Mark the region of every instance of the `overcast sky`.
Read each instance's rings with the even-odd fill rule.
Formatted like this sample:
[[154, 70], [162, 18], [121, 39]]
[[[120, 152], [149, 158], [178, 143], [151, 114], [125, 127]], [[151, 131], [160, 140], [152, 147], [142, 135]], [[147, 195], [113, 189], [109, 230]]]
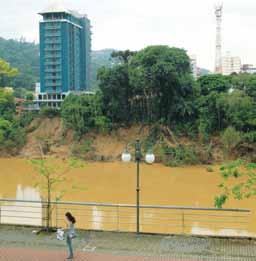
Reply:
[[[68, 9], [74, 9], [87, 14], [91, 21], [93, 27], [92, 46], [93, 50], [106, 48], [127, 49], [137, 50], [149, 45], [161, 44], [184, 48], [191, 54], [196, 54], [198, 61], [198, 65], [212, 70], [214, 66], [215, 48], [215, 27], [214, 4], [219, 0], [107, 0], [62, 0]], [[243, 63], [249, 63], [256, 64], [256, 0], [223, 0], [224, 6], [223, 29], [223, 53], [229, 51], [235, 56], [240, 56]], [[52, 1], [46, 0], [1, 0], [0, 15], [0, 36], [7, 38], [19, 38], [23, 35], [27, 40], [38, 42], [38, 24], [40, 17], [36, 14], [45, 8]]]

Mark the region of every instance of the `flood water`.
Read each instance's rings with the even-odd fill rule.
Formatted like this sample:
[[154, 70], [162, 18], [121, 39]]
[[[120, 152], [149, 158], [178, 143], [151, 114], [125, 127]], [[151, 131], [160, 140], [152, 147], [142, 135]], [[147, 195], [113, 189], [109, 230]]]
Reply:
[[[221, 181], [217, 166], [213, 166], [214, 172], [208, 172], [205, 166], [194, 166], [171, 168], [158, 164], [149, 165], [141, 164], [141, 205], [182, 206], [214, 208], [214, 198], [219, 192], [218, 185]], [[67, 180], [58, 191], [64, 189], [66, 192], [62, 199], [62, 201], [132, 204], [136, 204], [136, 167], [134, 163], [126, 163], [117, 162], [113, 163], [86, 163], [81, 169], [73, 169], [66, 174]], [[253, 214], [245, 218], [238, 213], [225, 213], [224, 222], [222, 214], [216, 212], [188, 211], [155, 209], [145, 209], [140, 212], [143, 222], [142, 228], [145, 232], [154, 230], [154, 232], [180, 232], [176, 224], [182, 224], [185, 232], [196, 234], [239, 235], [246, 236], [256, 236], [256, 219], [254, 215], [256, 208], [254, 199], [239, 201], [232, 200], [224, 207], [231, 208], [244, 208], [252, 210]], [[38, 177], [29, 161], [22, 159], [12, 158], [10, 159], [0, 159], [0, 198], [27, 200], [40, 200], [45, 193], [34, 187]], [[124, 231], [132, 231], [135, 227], [134, 221], [136, 213], [134, 209], [127, 208], [119, 209], [99, 207], [95, 206], [84, 209], [83, 213], [87, 213], [91, 223], [86, 227], [96, 229], [111, 229], [108, 225], [118, 221], [118, 229]], [[5, 213], [10, 214], [12, 210], [17, 209], [17, 203], [2, 205], [2, 211], [5, 207]], [[39, 211], [33, 215], [35, 222], [32, 224], [39, 224], [43, 214]], [[220, 225], [216, 227], [211, 226], [211, 220], [219, 220]], [[16, 223], [16, 218], [5, 218], [11, 223]], [[79, 185], [80, 189], [73, 190], [71, 184]], [[7, 223], [3, 216], [1, 221]], [[82, 211], [78, 206], [76, 210]], [[184, 222], [187, 223], [184, 229]], [[23, 205], [21, 208], [27, 207]], [[232, 230], [228, 229], [232, 226]]]

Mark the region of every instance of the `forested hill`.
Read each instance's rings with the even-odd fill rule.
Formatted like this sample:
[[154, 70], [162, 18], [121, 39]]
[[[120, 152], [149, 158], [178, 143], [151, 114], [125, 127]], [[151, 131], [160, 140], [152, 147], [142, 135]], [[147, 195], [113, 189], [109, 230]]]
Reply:
[[18, 88], [22, 88], [31, 89], [34, 87], [34, 83], [39, 81], [39, 48], [37, 44], [27, 42], [22, 38], [19, 40], [7, 40], [0, 37], [0, 58], [4, 59], [10, 63], [12, 67], [15, 67], [19, 69], [19, 75], [14, 78], [11, 83], [12, 87]]
[[97, 70], [103, 66], [110, 67], [113, 62], [111, 58], [111, 54], [116, 50], [112, 49], [104, 49], [102, 50], [92, 51], [92, 55], [91, 76], [91, 87], [92, 89], [96, 89], [98, 88], [97, 77]]
[[[35, 82], [39, 82], [39, 45], [34, 43], [27, 42], [22, 38], [19, 40], [7, 40], [0, 37], [0, 57], [10, 63], [12, 67], [15, 67], [19, 69], [20, 74], [13, 79], [11, 83], [12, 87], [18, 88], [33, 89]], [[97, 84], [96, 80], [97, 76], [97, 71], [100, 67], [104, 66], [108, 67], [111, 66], [111, 54], [115, 49], [102, 49], [104, 50], [92, 51], [92, 85], [91, 83], [92, 88], [96, 88]]]

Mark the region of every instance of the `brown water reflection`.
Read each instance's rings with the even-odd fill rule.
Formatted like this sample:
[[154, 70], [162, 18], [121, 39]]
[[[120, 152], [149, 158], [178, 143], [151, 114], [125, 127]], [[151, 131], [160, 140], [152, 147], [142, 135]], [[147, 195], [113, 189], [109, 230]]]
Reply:
[[[141, 203], [145, 205], [170, 205], [204, 207], [213, 207], [214, 198], [218, 193], [218, 186], [220, 179], [218, 172], [218, 166], [215, 167], [215, 172], [207, 172], [205, 166], [198, 166], [178, 168], [170, 168], [157, 164], [151, 166], [147, 165], [141, 165]], [[117, 163], [88, 163], [81, 169], [75, 169], [67, 174], [69, 180], [72, 180], [86, 189], [79, 191], [72, 191], [64, 196], [63, 200], [67, 201], [86, 202], [102, 202], [121, 204], [135, 204], [136, 200], [135, 186], [136, 182], [135, 168], [135, 164]], [[0, 159], [0, 198], [10, 198], [34, 200], [41, 198], [39, 192], [33, 188], [35, 181], [35, 175], [31, 166], [25, 159]], [[81, 222], [81, 227], [96, 229], [116, 229], [129, 231], [134, 230], [135, 214], [134, 210], [125, 209], [119, 212], [119, 218], [115, 214], [106, 218], [106, 212], [100, 207], [95, 206], [88, 208], [86, 214]], [[205, 222], [203, 227], [197, 222], [193, 220], [188, 225], [185, 232], [191, 232], [195, 234], [208, 234], [209, 232], [221, 235], [232, 233], [243, 235], [256, 234], [256, 220], [254, 214], [249, 221], [249, 225], [245, 225], [237, 230], [230, 231], [224, 228], [218, 229], [212, 227], [210, 223]], [[151, 212], [144, 210], [142, 212], [143, 226], [144, 231], [152, 230], [153, 225], [146, 221], [151, 220], [157, 217], [164, 218], [164, 214]], [[225, 206], [231, 208], [248, 208], [254, 211], [256, 207], [252, 199], [249, 200], [239, 201], [232, 200]], [[154, 226], [157, 231], [164, 232], [168, 229], [174, 232], [181, 232], [181, 228], [176, 226], [171, 227], [172, 223], [170, 220], [165, 221], [163, 220]], [[62, 215], [69, 208], [65, 207], [62, 211], [60, 208], [57, 215]], [[66, 182], [65, 189], [69, 190], [70, 184]], [[180, 212], [172, 215], [180, 218]], [[61, 217], [58, 223], [62, 224]], [[11, 206], [14, 209], [18, 206]], [[117, 211], [113, 208], [112, 212]], [[38, 217], [43, 214], [40, 212]], [[127, 211], [131, 211], [130, 215]], [[188, 216], [187, 219], [192, 218]]]
[[[11, 202], [4, 202], [1, 206], [1, 213], [0, 218], [1, 218], [0, 222], [3, 224], [11, 224], [30, 225], [41, 226], [42, 222], [43, 212], [41, 203]], [[21, 184], [17, 185], [16, 197], [15, 199], [24, 201], [28, 200], [37, 201], [41, 202], [40, 192], [35, 189], [31, 187], [23, 187]]]

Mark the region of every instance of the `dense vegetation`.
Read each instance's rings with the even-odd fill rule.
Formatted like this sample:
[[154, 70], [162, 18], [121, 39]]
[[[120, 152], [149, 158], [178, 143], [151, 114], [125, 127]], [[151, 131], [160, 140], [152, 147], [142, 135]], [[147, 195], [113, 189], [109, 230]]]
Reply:
[[[82, 95], [78, 96], [74, 95], [68, 96], [62, 106], [60, 114], [66, 127], [74, 131], [77, 142], [90, 130], [106, 133], [111, 130], [122, 126], [126, 127], [135, 124], [141, 124], [150, 126], [151, 131], [145, 142], [156, 146], [161, 142], [160, 150], [164, 156], [160, 158], [169, 165], [205, 163], [212, 162], [212, 150], [215, 145], [221, 144], [224, 157], [228, 158], [232, 155], [236, 157], [251, 156], [251, 160], [255, 160], [256, 140], [256, 75], [243, 74], [227, 76], [217, 75], [206, 75], [201, 77], [196, 81], [192, 78], [189, 59], [184, 49], [172, 48], [165, 46], [150, 46], [138, 52], [124, 51], [114, 52], [105, 56], [105, 65], [98, 70], [97, 80], [98, 90], [94, 96]], [[18, 132], [31, 121], [31, 115], [24, 113], [20, 119], [15, 114], [15, 107], [12, 93], [1, 90], [0, 106], [5, 109], [0, 110], [0, 117], [3, 121], [0, 128], [2, 140], [1, 146], [7, 146], [11, 141], [22, 146], [22, 142], [16, 142], [16, 136], [9, 129], [14, 129]], [[11, 86], [19, 72], [1, 60], [0, 65], [0, 86]], [[199, 146], [200, 150], [192, 144], [185, 145], [178, 142], [168, 143], [162, 136], [168, 134], [171, 138], [188, 137]], [[59, 114], [45, 108], [40, 115], [55, 116]], [[19, 75], [24, 75], [21, 69]], [[20, 138], [25, 137], [21, 133]]]
[[25, 141], [25, 134], [24, 130], [21, 125], [19, 120], [15, 118], [15, 106], [14, 99], [12, 93], [0, 88], [0, 151], [3, 150], [8, 150], [11, 154], [13, 153], [14, 154], [24, 145]]
[[34, 43], [30, 43], [21, 38], [19, 41], [15, 40], [6, 40], [0, 37], [0, 58], [4, 59], [14, 67], [18, 68], [20, 72], [16, 77], [13, 77], [11, 81], [6, 81], [2, 82], [0, 86], [6, 86], [8, 82], [8, 84], [15, 88], [23, 88], [33, 90], [35, 83], [39, 81], [39, 50], [38, 45]]
[[99, 123], [105, 130], [122, 126], [127, 126], [137, 123], [141, 123], [159, 128], [150, 140], [156, 143], [163, 125], [174, 132], [178, 136], [187, 136], [200, 142], [205, 151], [199, 153], [194, 147], [181, 145], [173, 149], [167, 143], [162, 147], [169, 156], [167, 161], [178, 164], [183, 162], [198, 163], [198, 154], [203, 154], [205, 158], [204, 163], [208, 162], [211, 157], [211, 150], [214, 137], [219, 136], [223, 147], [224, 154], [227, 158], [231, 154], [236, 152], [238, 157], [248, 154], [254, 156], [256, 145], [256, 75], [249, 75], [245, 74], [228, 76], [216, 75], [209, 75], [203, 76], [196, 81], [192, 78], [191, 73], [189, 59], [185, 51], [181, 49], [164, 46], [150, 46], [136, 53], [127, 51], [114, 53], [113, 57], [119, 61], [111, 67], [103, 67], [98, 71], [99, 90], [95, 97], [69, 95], [62, 107], [62, 117], [67, 126], [74, 129], [79, 138], [91, 129], [97, 128]]

